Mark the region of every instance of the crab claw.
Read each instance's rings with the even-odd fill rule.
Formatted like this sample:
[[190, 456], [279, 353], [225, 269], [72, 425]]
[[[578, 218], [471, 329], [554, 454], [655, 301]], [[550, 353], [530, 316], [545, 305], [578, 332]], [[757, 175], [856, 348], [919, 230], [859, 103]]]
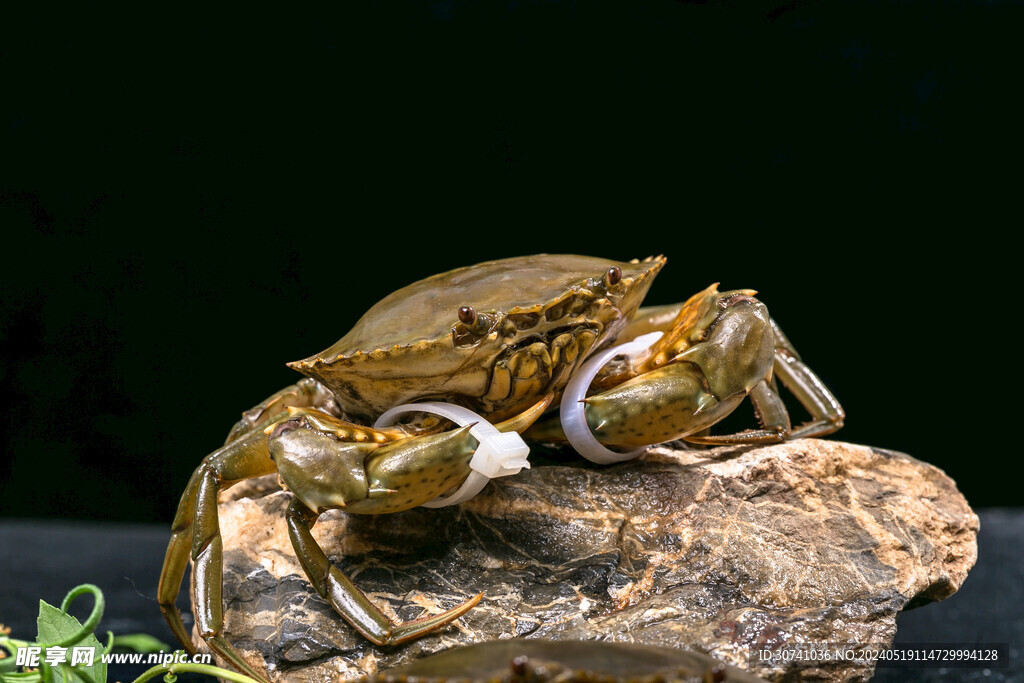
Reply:
[[[387, 444], [339, 444], [325, 434], [311, 430], [285, 430], [271, 447], [272, 453], [281, 447], [278, 463], [301, 456], [287, 450], [287, 440], [293, 432], [306, 431], [296, 443], [309, 455], [303, 464], [323, 481], [336, 484], [328, 487], [365, 492], [360, 500], [349, 501], [345, 506], [346, 512], [365, 513], [394, 512], [422, 504], [456, 485], [470, 474], [469, 463], [480, 444], [471, 433], [471, 424], [455, 430], [407, 438]], [[475, 606], [482, 597], [478, 594], [446, 612], [403, 623], [393, 621], [385, 615], [341, 572], [331, 564], [310, 531], [320, 512], [316, 502], [330, 500], [330, 491], [317, 489], [314, 479], [304, 479], [305, 491], [298, 491], [288, 511], [289, 535], [302, 567], [319, 594], [366, 638], [379, 645], [392, 645], [410, 640], [443, 627]], [[554, 400], [550, 393], [523, 413], [495, 426], [503, 433], [527, 429]], [[365, 457], [363, 477], [354, 476], [351, 465], [361, 452]]]
[[602, 444], [632, 448], [688, 437], [704, 430], [728, 415], [759, 384], [771, 377], [775, 340], [766, 306], [752, 297], [752, 290], [737, 290], [719, 293], [715, 284], [687, 300], [667, 330], [635, 367], [636, 376], [587, 397], [584, 412], [593, 434]]
[[[375, 489], [394, 488], [394, 494], [405, 488], [404, 494], [367, 502], [367, 506], [386, 506], [398, 500], [403, 509], [414, 506], [441, 507], [458, 504], [475, 496], [486, 486], [490, 479], [512, 475], [530, 467], [528, 460], [529, 448], [516, 432], [528, 428], [552, 402], [554, 394], [548, 394], [520, 415], [495, 425], [465, 407], [441, 402], [414, 403], [396, 407], [381, 415], [375, 427], [390, 425], [401, 415], [411, 413], [433, 414], [462, 425], [460, 429], [426, 437], [421, 437], [383, 449], [381, 453], [366, 463]], [[436, 492], [431, 498], [420, 498], [429, 491]], [[379, 470], [380, 476], [375, 478], [372, 470]]]

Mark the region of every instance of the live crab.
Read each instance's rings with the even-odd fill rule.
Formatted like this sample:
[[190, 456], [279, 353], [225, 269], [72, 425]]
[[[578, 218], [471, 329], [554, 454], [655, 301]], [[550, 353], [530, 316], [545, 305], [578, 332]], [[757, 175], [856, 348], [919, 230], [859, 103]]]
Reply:
[[[242, 658], [222, 633], [222, 550], [217, 509], [217, 493], [240, 481], [276, 472], [283, 487], [293, 494], [286, 521], [294, 551], [316, 591], [363, 636], [378, 645], [396, 645], [442, 627], [474, 607], [481, 594], [445, 612], [395, 624], [329, 561], [309, 531], [321, 513], [338, 507], [351, 514], [389, 514], [421, 505], [458, 486], [466, 478], [477, 441], [467, 427], [453, 428], [451, 422], [425, 415], [388, 428], [366, 426], [390, 407], [425, 400], [441, 400], [471, 408], [504, 432], [518, 431], [531, 441], [565, 442], [557, 413], [544, 413], [591, 351], [659, 330], [664, 334], [642, 354], [607, 366], [592, 383], [582, 410], [593, 434], [606, 447], [623, 450], [679, 439], [702, 444], [755, 444], [828, 434], [841, 428], [845, 414], [839, 403], [801, 359], [752, 290], [718, 292], [715, 284], [678, 305], [639, 308], [653, 279], [666, 262], [662, 256], [627, 263], [576, 255], [540, 255], [492, 261], [439, 274], [398, 290], [372, 307], [343, 338], [323, 352], [289, 365], [308, 377], [278, 392], [245, 413], [222, 447], [207, 456], [191, 477], [179, 505], [160, 578], [158, 600], [167, 623], [186, 650], [195, 649], [174, 603], [190, 558], [194, 568], [193, 590], [198, 632], [208, 646], [236, 668], [257, 679], [266, 678]], [[730, 435], [709, 435], [708, 430], [749, 396], [761, 426]], [[810, 413], [811, 421], [794, 429], [778, 392], [778, 379]]]

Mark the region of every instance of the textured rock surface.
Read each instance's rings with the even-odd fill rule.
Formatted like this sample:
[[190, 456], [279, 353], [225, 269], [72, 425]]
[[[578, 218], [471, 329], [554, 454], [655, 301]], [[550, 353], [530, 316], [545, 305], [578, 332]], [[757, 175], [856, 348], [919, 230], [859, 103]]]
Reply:
[[[288, 498], [268, 477], [230, 489], [221, 501], [225, 554], [226, 631], [229, 639], [254, 661], [266, 660], [275, 679], [294, 681], [325, 680], [384, 670], [454, 646], [511, 637], [614, 640], [693, 648], [775, 680], [795, 670], [751, 660], [751, 652], [794, 642], [888, 644], [894, 636], [896, 615], [904, 608], [942, 599], [955, 592], [976, 560], [978, 520], [952, 482], [942, 471], [906, 455], [832, 441], [804, 440], [769, 447], [698, 450], [656, 448], [640, 460], [609, 467], [591, 466], [573, 458], [493, 482], [481, 495], [454, 509], [421, 509], [376, 517], [326, 513], [313, 530], [329, 557], [385, 610], [405, 620], [448, 608], [479, 592], [486, 594], [480, 605], [445, 630], [397, 648], [378, 648], [361, 639], [309, 586], [292, 552], [283, 520]], [[800, 677], [815, 680], [852, 680], [869, 677], [871, 670], [852, 663], [799, 671]]]

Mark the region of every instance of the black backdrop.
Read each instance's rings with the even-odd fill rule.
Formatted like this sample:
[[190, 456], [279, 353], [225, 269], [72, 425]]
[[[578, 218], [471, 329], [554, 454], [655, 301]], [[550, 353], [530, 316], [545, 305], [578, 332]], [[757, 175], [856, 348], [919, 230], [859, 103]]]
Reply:
[[994, 466], [1016, 421], [1008, 406], [1019, 373], [1013, 341], [1015, 245], [995, 230], [1019, 223], [1019, 54], [1022, 5], [1008, 2], [582, 3], [554, 2], [347, 4], [332, 14], [208, 16], [28, 16], [7, 22], [2, 61], [5, 90], [0, 221], [4, 228], [0, 317], [0, 398], [3, 402], [0, 515], [168, 522], [189, 474], [245, 409], [298, 377], [283, 365], [331, 345], [377, 298], [427, 274], [486, 259], [540, 251], [575, 252], [625, 259], [663, 252], [670, 258], [648, 301], [676, 301], [711, 283], [756, 288], [801, 352], [844, 402], [849, 422], [838, 438], [905, 451], [947, 469], [975, 505], [1017, 505], [1016, 480]]

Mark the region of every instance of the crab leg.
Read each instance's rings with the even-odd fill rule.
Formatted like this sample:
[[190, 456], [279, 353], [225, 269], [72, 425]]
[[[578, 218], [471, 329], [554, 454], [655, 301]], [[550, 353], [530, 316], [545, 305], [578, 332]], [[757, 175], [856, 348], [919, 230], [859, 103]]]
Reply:
[[260, 431], [252, 431], [229, 443], [206, 458], [194, 474], [179, 506], [158, 589], [158, 600], [166, 620], [179, 640], [190, 652], [194, 650], [174, 602], [187, 564], [188, 532], [191, 526], [191, 557], [194, 568], [194, 599], [198, 631], [211, 650], [250, 677], [264, 681], [266, 677], [253, 669], [223, 636], [222, 577], [222, 546], [217, 509], [218, 492], [242, 480], [273, 473], [276, 468], [266, 448], [266, 436]]
[[300, 562], [316, 591], [364, 637], [379, 646], [399, 644], [418, 637], [447, 624], [465, 613], [478, 603], [483, 594], [478, 594], [455, 608], [442, 613], [399, 624], [395, 623], [378, 608], [340, 571], [332, 565], [310, 531], [319, 516], [296, 498], [288, 508], [287, 517], [289, 536]]
[[189, 559], [189, 551], [191, 546], [192, 528], [196, 504], [196, 495], [200, 478], [200, 471], [198, 468], [192, 475], [179, 504], [172, 526], [171, 538], [167, 549], [158, 584], [158, 602], [165, 620], [180, 643], [191, 654], [195, 654], [195, 648], [183, 623], [176, 601]]
[[[277, 392], [243, 414], [241, 421], [233, 427], [223, 447], [206, 458], [203, 463], [192, 475], [178, 506], [158, 585], [158, 602], [165, 619], [174, 635], [189, 653], [194, 654], [195, 648], [175, 603], [190, 557], [196, 564], [196, 594], [203, 592], [209, 594], [203, 602], [196, 601], [197, 606], [215, 604], [213, 608], [198, 610], [197, 621], [217, 624], [216, 630], [219, 634], [221, 570], [219, 524], [216, 514], [216, 491], [221, 490], [240, 480], [274, 472], [274, 463], [269, 459], [264, 429], [289, 416], [289, 407], [319, 407], [330, 409], [334, 403], [330, 393], [314, 379], [304, 379]], [[207, 643], [226, 659], [258, 678], [264, 678], [251, 670], [223, 638], [215, 636]], [[205, 580], [214, 582], [212, 586], [197, 579], [202, 569]], [[209, 502], [210, 490], [215, 501], [211, 509]], [[211, 478], [217, 485], [211, 488]], [[194, 524], [198, 517], [202, 524]]]
[[845, 412], [838, 401], [821, 380], [800, 358], [796, 350], [774, 320], [771, 320], [776, 345], [774, 371], [785, 387], [792, 392], [812, 417], [812, 421], [802, 425], [791, 432], [788, 438], [803, 438], [833, 433], [843, 427]]

